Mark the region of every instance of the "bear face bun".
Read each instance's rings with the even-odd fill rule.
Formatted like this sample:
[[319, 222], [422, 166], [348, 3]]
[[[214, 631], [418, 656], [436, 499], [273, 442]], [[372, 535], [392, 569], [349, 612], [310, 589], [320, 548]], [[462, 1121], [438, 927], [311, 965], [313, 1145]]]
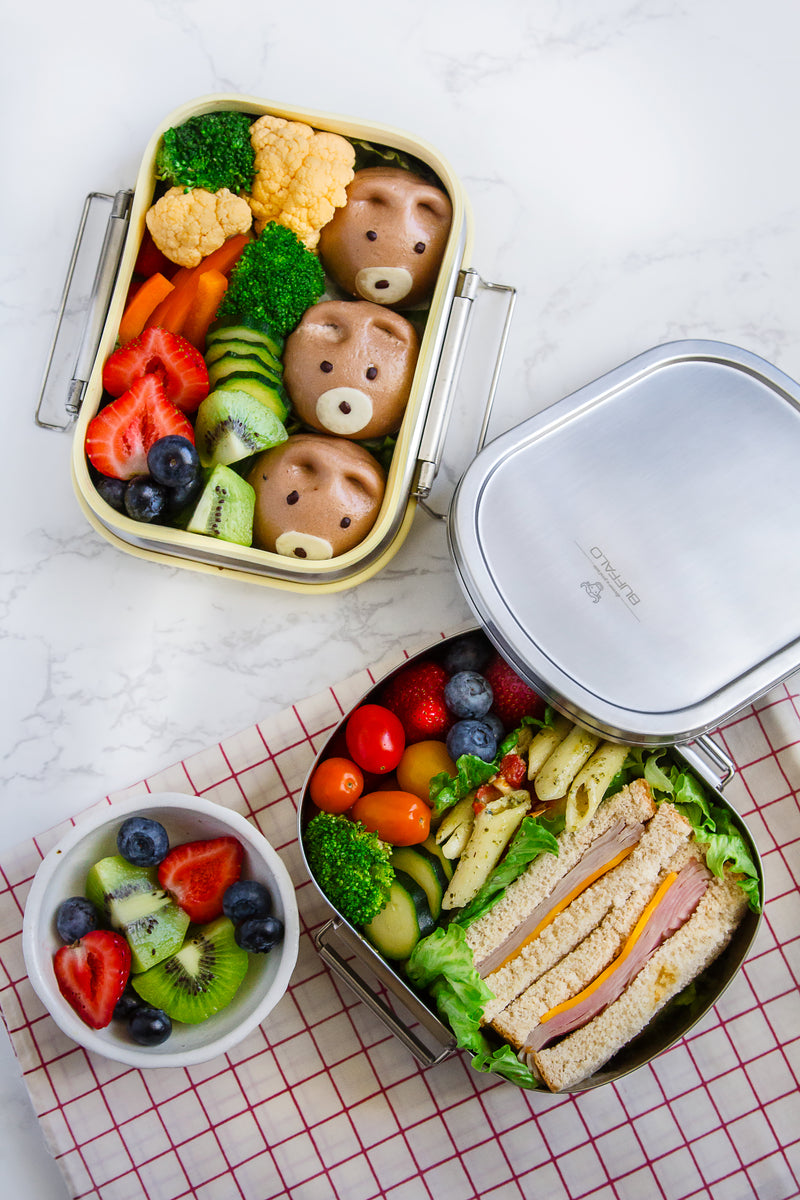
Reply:
[[344, 292], [385, 306], [404, 308], [415, 306], [429, 299], [434, 289], [452, 221], [452, 205], [445, 192], [416, 174], [400, 168], [372, 167], [357, 171], [347, 189], [347, 201], [322, 230], [319, 243], [319, 255], [326, 270]]
[[398, 431], [411, 389], [420, 344], [415, 328], [403, 316], [368, 301], [324, 301], [310, 308], [287, 340], [283, 355], [285, 387], [298, 417], [306, 425], [317, 431], [355, 439], [369, 439]]

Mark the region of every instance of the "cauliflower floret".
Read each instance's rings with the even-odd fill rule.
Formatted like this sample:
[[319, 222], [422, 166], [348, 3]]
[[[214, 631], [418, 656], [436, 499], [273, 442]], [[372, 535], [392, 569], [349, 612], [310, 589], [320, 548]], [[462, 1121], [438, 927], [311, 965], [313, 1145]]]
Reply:
[[248, 232], [252, 223], [252, 214], [246, 199], [235, 195], [225, 187], [214, 193], [198, 188], [188, 191], [182, 187], [172, 187], [146, 212], [146, 224], [157, 247], [169, 260], [183, 267], [195, 267], [209, 254], [218, 248], [231, 236]]
[[320, 230], [332, 217], [336, 208], [346, 204], [346, 189], [354, 174], [355, 151], [350, 142], [337, 134], [315, 131], [306, 124], [264, 114], [251, 127], [251, 143], [255, 152], [255, 176], [249, 201], [259, 234], [268, 222], [274, 221], [291, 229], [309, 250], [318, 244]]

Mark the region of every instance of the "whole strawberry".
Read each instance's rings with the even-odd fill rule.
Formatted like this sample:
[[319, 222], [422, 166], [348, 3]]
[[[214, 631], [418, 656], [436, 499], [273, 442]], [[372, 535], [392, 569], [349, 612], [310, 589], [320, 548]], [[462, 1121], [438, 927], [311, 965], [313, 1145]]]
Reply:
[[508, 731], [515, 728], [524, 716], [544, 717], [545, 701], [519, 677], [498, 653], [494, 652], [483, 672], [484, 677], [490, 682], [494, 696], [492, 709], [500, 718]]
[[428, 660], [423, 661], [402, 669], [388, 684], [383, 692], [382, 703], [397, 715], [404, 727], [407, 744], [429, 739], [444, 739], [455, 719], [448, 710], [444, 698], [444, 689], [449, 677], [443, 666]]

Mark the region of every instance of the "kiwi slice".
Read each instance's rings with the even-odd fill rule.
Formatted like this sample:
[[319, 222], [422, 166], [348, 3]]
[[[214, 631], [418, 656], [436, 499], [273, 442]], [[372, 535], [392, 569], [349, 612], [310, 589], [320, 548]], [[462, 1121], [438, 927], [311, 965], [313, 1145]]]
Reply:
[[195, 442], [201, 464], [206, 467], [237, 462], [259, 451], [270, 448], [286, 440], [287, 432], [282, 422], [274, 412], [244, 391], [215, 391], [209, 393], [198, 408], [195, 427]]
[[182, 944], [189, 925], [189, 917], [159, 884], [156, 867], [145, 868], [133, 865], [121, 856], [115, 855], [100, 860], [89, 870], [85, 889], [87, 897], [103, 915], [107, 923], [126, 937], [131, 949], [131, 968], [133, 972], [143, 972], [176, 952]]
[[227, 465], [218, 463], [210, 470], [196, 506], [190, 517], [186, 527], [188, 531], [204, 534], [245, 546], [252, 545], [253, 520], [255, 504], [255, 492], [251, 485]]
[[202, 1022], [226, 1006], [236, 993], [246, 974], [248, 966], [248, 954], [236, 944], [234, 924], [223, 916], [206, 925], [193, 927], [182, 947], [177, 953], [131, 980], [133, 988], [145, 1002], [164, 1011], [174, 1020], [190, 1024]]

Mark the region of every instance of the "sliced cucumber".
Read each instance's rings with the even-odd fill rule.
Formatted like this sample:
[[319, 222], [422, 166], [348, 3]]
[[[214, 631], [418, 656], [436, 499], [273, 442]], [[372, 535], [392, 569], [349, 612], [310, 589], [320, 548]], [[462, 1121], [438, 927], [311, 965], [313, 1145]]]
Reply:
[[207, 361], [208, 373], [212, 388], [224, 379], [234, 374], [245, 373], [262, 376], [270, 382], [280, 386], [282, 381], [282, 372], [275, 370], [274, 366], [267, 366], [255, 355], [246, 355], [227, 353], [215, 360]]
[[437, 842], [434, 833], [431, 833], [418, 849], [423, 849], [438, 859], [444, 871], [447, 880], [451, 880], [454, 870], [454, 864], [452, 860], [445, 855], [441, 847]]
[[449, 878], [438, 855], [431, 853], [422, 846], [396, 848], [392, 853], [391, 861], [396, 871], [404, 871], [424, 890], [432, 918], [437, 919], [441, 911], [443, 896], [449, 882]]
[[274, 412], [282, 422], [286, 422], [289, 412], [289, 405], [287, 396], [281, 385], [271, 381], [266, 375], [252, 372], [233, 372], [223, 380], [216, 384], [215, 391], [228, 390], [245, 391]]
[[275, 375], [281, 375], [283, 370], [282, 362], [265, 346], [254, 342], [250, 342], [234, 339], [220, 339], [207, 349], [205, 357], [208, 366], [228, 357], [246, 359], [248, 363], [256, 362]]
[[417, 882], [400, 869], [395, 875], [387, 904], [381, 911], [364, 929], [364, 933], [383, 956], [391, 960], [403, 960], [408, 958], [418, 941], [432, 931], [435, 925], [425, 893]]
[[243, 323], [240, 318], [230, 317], [223, 317], [216, 320], [211, 326], [207, 335], [207, 347], [221, 338], [249, 341], [264, 345], [277, 357], [281, 356], [284, 346], [284, 338], [266, 326], [258, 328]]

